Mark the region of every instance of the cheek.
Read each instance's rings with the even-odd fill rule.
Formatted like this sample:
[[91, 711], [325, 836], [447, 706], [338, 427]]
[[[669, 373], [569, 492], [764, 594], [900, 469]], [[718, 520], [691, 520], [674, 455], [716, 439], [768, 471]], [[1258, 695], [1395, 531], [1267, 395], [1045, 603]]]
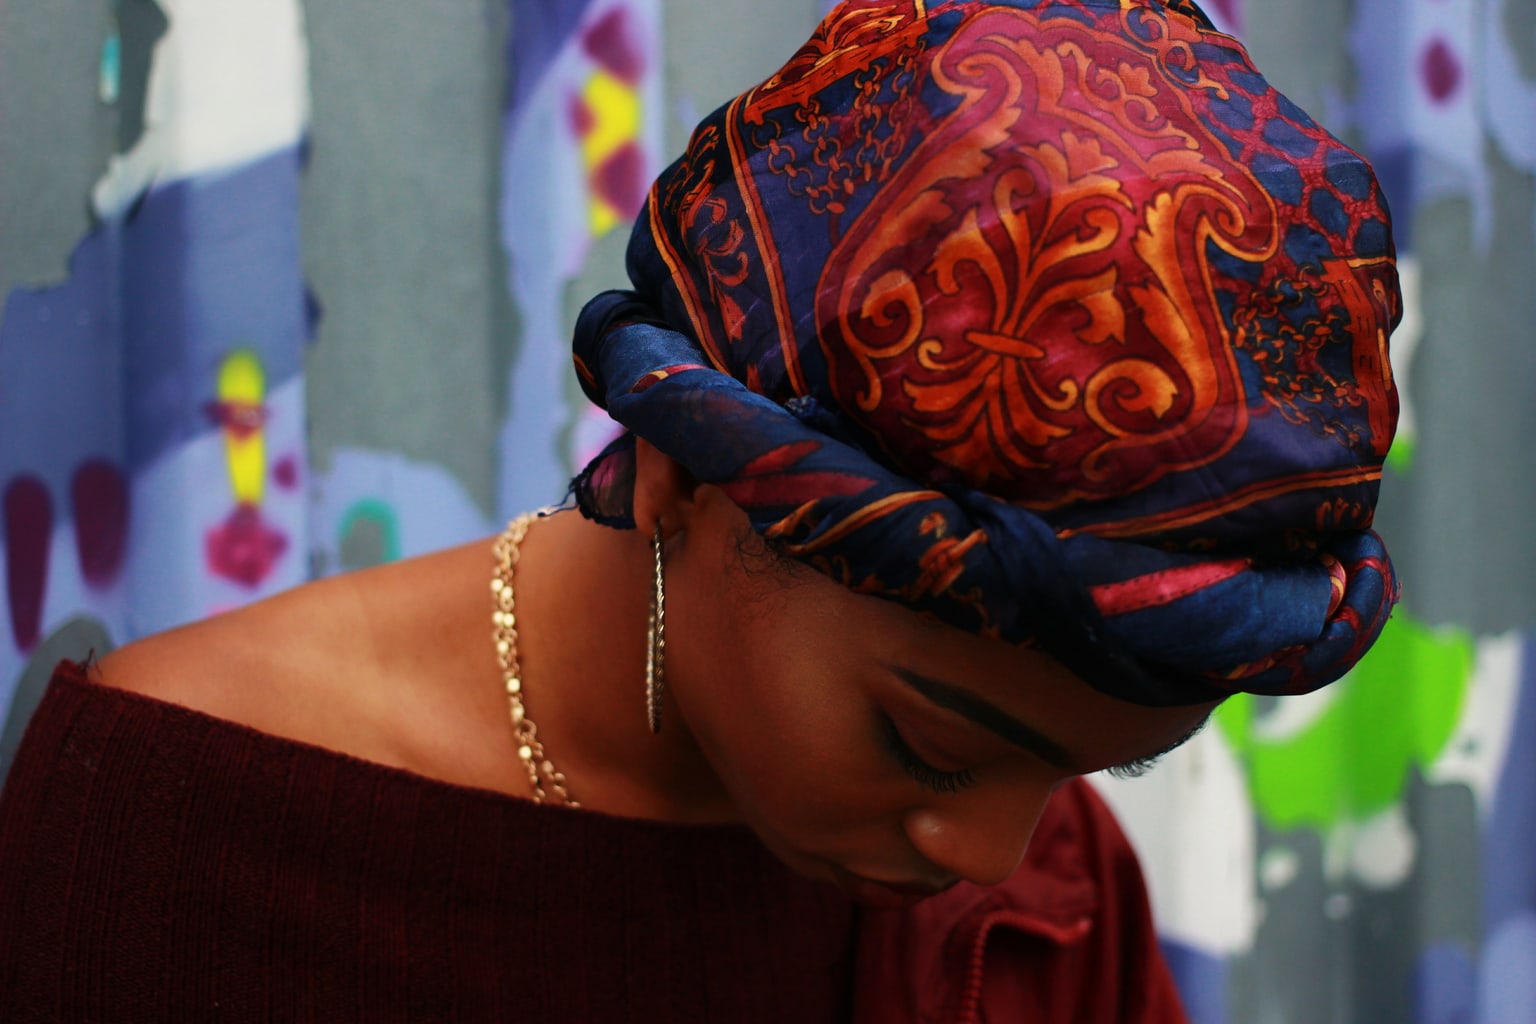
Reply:
[[883, 792], [878, 750], [871, 738], [871, 708], [859, 685], [854, 660], [828, 643], [825, 622], [772, 596], [735, 605], [723, 600], [701, 602], [678, 617], [677, 642], [668, 641], [669, 675], [675, 655], [675, 690], [696, 740], [745, 820], [763, 833], [776, 834], [792, 842], [811, 844], [898, 814]]

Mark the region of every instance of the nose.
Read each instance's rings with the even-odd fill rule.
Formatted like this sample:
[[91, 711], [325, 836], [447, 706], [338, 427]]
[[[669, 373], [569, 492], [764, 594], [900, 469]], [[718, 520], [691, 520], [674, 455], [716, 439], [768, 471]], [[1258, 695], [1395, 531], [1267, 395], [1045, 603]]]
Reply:
[[1055, 787], [1043, 785], [1021, 795], [1016, 789], [994, 795], [979, 793], [955, 794], [940, 805], [931, 805], [909, 812], [902, 824], [910, 842], [932, 864], [955, 877], [984, 886], [998, 885], [1007, 880], [1020, 865], [1034, 829]]

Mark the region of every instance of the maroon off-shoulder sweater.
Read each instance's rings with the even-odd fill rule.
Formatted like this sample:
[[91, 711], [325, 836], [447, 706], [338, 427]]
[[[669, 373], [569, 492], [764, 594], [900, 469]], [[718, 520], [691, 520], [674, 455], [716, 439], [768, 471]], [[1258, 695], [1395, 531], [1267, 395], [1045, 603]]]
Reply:
[[1062, 788], [1046, 808], [1021, 866], [1002, 887], [963, 884], [905, 911], [855, 913], [837, 891], [793, 877], [743, 828], [667, 825], [555, 807], [442, 783], [96, 684], [66, 662], [34, 715], [0, 799], [0, 1021], [309, 1021], [726, 1022], [910, 1024], [1177, 1024], [1185, 1019], [1155, 936], [1138, 861], [1107, 808], [1081, 779]]
[[851, 973], [851, 907], [838, 891], [792, 877], [744, 828], [667, 825], [555, 807], [448, 784], [273, 736], [173, 705], [96, 685], [66, 664], [38, 707], [0, 800], [0, 1019], [7, 1021], [242, 1021], [795, 1022], [846, 1021]]

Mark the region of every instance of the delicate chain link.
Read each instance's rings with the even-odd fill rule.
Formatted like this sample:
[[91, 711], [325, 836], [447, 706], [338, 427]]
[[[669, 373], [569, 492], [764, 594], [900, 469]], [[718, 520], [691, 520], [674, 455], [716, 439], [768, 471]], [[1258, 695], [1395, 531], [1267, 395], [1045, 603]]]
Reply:
[[507, 693], [509, 712], [518, 754], [528, 773], [536, 802], [549, 800], [573, 806], [580, 806], [569, 794], [565, 777], [547, 757], [533, 721], [527, 716], [523, 698], [516, 623], [513, 578], [520, 556], [520, 546], [532, 521], [551, 510], [546, 509], [515, 517], [493, 543], [495, 569], [490, 585], [494, 600], [493, 621], [493, 638]]
[[650, 731], [654, 734], [661, 731], [664, 690], [665, 620], [664, 557], [660, 523], [658, 521], [652, 539], [654, 570], [654, 584], [649, 610], [646, 672], [647, 714]]

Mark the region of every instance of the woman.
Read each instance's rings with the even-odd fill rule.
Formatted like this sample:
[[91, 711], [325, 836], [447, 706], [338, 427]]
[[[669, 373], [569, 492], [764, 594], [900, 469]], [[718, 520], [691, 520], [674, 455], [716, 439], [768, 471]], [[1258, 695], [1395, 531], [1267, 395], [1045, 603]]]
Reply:
[[1387, 212], [1369, 167], [1270, 87], [1188, 0], [874, 1], [841, 5], [779, 73], [710, 116], [653, 188], [628, 253], [634, 291], [598, 296], [581, 315], [574, 352], [583, 387], [626, 429], [573, 483], [576, 511], [516, 520], [487, 553], [484, 543], [304, 587], [251, 608], [129, 646], [89, 668], [64, 665], [32, 724], [0, 807], [0, 986], [16, 1018], [703, 1020], [1179, 1020], [1129, 848], [1078, 775], [1139, 768], [1192, 734], [1229, 692], [1300, 693], [1335, 680], [1370, 647], [1397, 596], [1389, 562], [1369, 523], [1396, 412], [1385, 340], [1399, 313]]

